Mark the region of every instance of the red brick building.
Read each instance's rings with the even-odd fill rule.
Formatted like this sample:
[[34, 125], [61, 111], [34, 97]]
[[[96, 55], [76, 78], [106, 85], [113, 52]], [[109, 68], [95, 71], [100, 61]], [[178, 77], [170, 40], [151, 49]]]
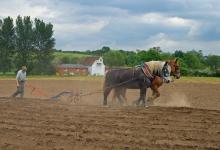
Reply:
[[96, 57], [86, 57], [82, 63], [80, 64], [63, 64], [57, 67], [56, 70], [56, 74], [61, 76], [65, 76], [82, 75], [104, 75], [105, 69], [105, 65], [104, 65], [102, 57], [98, 57], [94, 56]]
[[66, 76], [81, 75], [88, 75], [89, 71], [88, 73], [88, 67], [84, 65], [78, 64], [63, 64], [59, 66], [56, 69], [56, 74], [60, 76]]

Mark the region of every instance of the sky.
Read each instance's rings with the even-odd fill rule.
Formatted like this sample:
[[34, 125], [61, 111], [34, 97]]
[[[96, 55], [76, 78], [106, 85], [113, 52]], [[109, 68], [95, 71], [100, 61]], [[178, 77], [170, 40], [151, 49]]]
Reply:
[[113, 49], [135, 50], [139, 49], [146, 50], [152, 47], [160, 47], [165, 52], [173, 52], [176, 50], [181, 50], [185, 51], [192, 50], [202, 50], [204, 54], [220, 54], [220, 0], [108, 0], [110, 1], [102, 0], [0, 0], [0, 19], [9, 16], [13, 17], [15, 20], [18, 15], [25, 16], [31, 16], [32, 19], [39, 18], [54, 25], [54, 36], [56, 40], [56, 49], [69, 50], [94, 50], [102, 48], [104, 46], [108, 46]]

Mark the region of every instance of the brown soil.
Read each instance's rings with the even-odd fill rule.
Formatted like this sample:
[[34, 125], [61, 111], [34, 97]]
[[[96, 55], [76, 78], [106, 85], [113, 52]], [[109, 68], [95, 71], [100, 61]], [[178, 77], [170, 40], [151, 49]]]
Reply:
[[[188, 83], [176, 82], [171, 84], [165, 85], [161, 88], [161, 97], [155, 103], [156, 106], [145, 108], [139, 108], [131, 106], [125, 107], [120, 107], [111, 104], [111, 97], [109, 97], [109, 103], [112, 107], [104, 108], [100, 106], [102, 95], [98, 93], [83, 97], [81, 97], [79, 102], [75, 103], [64, 96], [59, 101], [45, 99], [57, 94], [62, 91], [72, 91], [77, 94], [80, 91], [84, 94], [102, 89], [102, 81], [91, 81], [53, 80], [47, 81], [43, 80], [39, 81], [35, 80], [28, 81], [28, 83], [39, 88], [42, 91], [47, 94], [47, 97], [40, 94], [35, 90], [26, 87], [25, 99], [3, 98], [9, 96], [15, 91], [15, 82], [8, 80], [0, 80], [0, 118], [0, 149], [12, 150], [17, 149], [25, 150], [34, 149], [52, 149], [54, 150], [83, 149], [147, 149], [151, 150], [156, 149], [172, 149], [176, 150], [181, 149], [210, 149], [220, 149], [220, 84], [198, 83]], [[139, 91], [135, 90], [129, 90], [128, 93], [129, 104], [137, 98]]]

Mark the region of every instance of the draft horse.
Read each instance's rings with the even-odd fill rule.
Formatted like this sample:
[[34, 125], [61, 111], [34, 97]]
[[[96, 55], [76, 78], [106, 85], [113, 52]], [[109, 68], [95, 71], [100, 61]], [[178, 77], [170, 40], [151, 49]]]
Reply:
[[[160, 96], [159, 88], [164, 82], [167, 83], [169, 83], [163, 78], [165, 77], [158, 76], [154, 76], [154, 78], [151, 83], [150, 87], [153, 92], [152, 91], [152, 96], [148, 98], [148, 103], [151, 104], [153, 103], [153, 99], [154, 100]], [[126, 103], [127, 105], [126, 90], [127, 88], [130, 89], [135, 89], [137, 88], [128, 87], [116, 87], [115, 89], [114, 87], [113, 99], [111, 100], [115, 101], [116, 99], [116, 98], [121, 101], [122, 101], [122, 98]], [[171, 60], [167, 61], [168, 63], [171, 67], [171, 75], [178, 79], [180, 78], [180, 69], [177, 61], [178, 61], [176, 58], [175, 60]], [[139, 101], [136, 101], [135, 105], [139, 105]]]
[[[143, 66], [136, 67], [134, 68], [124, 69], [110, 70], [110, 71], [106, 73], [104, 85], [104, 96], [103, 105], [107, 105], [107, 98], [112, 89], [122, 88], [139, 89], [140, 89], [140, 96], [138, 100], [138, 103], [142, 102], [143, 105], [145, 105], [145, 101], [146, 93], [147, 88], [151, 86], [152, 81], [154, 80], [155, 76], [163, 77], [167, 82], [171, 82], [170, 73], [173, 74], [175, 73], [176, 76], [178, 76], [174, 71], [175, 67], [174, 63], [172, 63], [168, 61], [152, 61], [148, 62], [145, 62]], [[122, 104], [122, 101], [119, 97], [119, 99]]]
[[[163, 77], [155, 76], [151, 83], [150, 87], [153, 92], [151, 97], [148, 98], [148, 104], [150, 104], [154, 101], [153, 100], [160, 96], [159, 88], [164, 82], [167, 83], [169, 83], [162, 78]], [[126, 87], [128, 88], [124, 87], [120, 87], [112, 89], [114, 90], [113, 93], [112, 102], [115, 102], [117, 98], [120, 102], [122, 101], [126, 103], [126, 105], [128, 105], [128, 101], [126, 96], [126, 92], [127, 88], [130, 89], [136, 89], [135, 87], [133, 88]], [[138, 101], [134, 101], [133, 104], [138, 105], [139, 105], [139, 102]]]

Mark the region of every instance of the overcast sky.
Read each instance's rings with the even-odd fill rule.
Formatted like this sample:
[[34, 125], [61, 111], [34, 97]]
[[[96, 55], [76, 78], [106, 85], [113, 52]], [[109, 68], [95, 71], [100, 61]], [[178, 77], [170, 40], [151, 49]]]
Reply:
[[56, 48], [64, 50], [94, 50], [99, 49], [103, 46], [108, 46], [115, 49], [135, 50], [138, 49], [147, 49], [154, 46], [160, 46], [163, 51], [172, 52], [175, 50], [202, 50], [206, 54], [220, 54], [220, 0], [107, 0], [25, 0], [0, 0], [0, 19], [9, 16], [15, 18], [19, 15], [24, 16], [31, 16], [33, 20], [36, 17], [42, 19], [46, 22], [51, 22], [54, 26], [54, 34], [56, 41]]

